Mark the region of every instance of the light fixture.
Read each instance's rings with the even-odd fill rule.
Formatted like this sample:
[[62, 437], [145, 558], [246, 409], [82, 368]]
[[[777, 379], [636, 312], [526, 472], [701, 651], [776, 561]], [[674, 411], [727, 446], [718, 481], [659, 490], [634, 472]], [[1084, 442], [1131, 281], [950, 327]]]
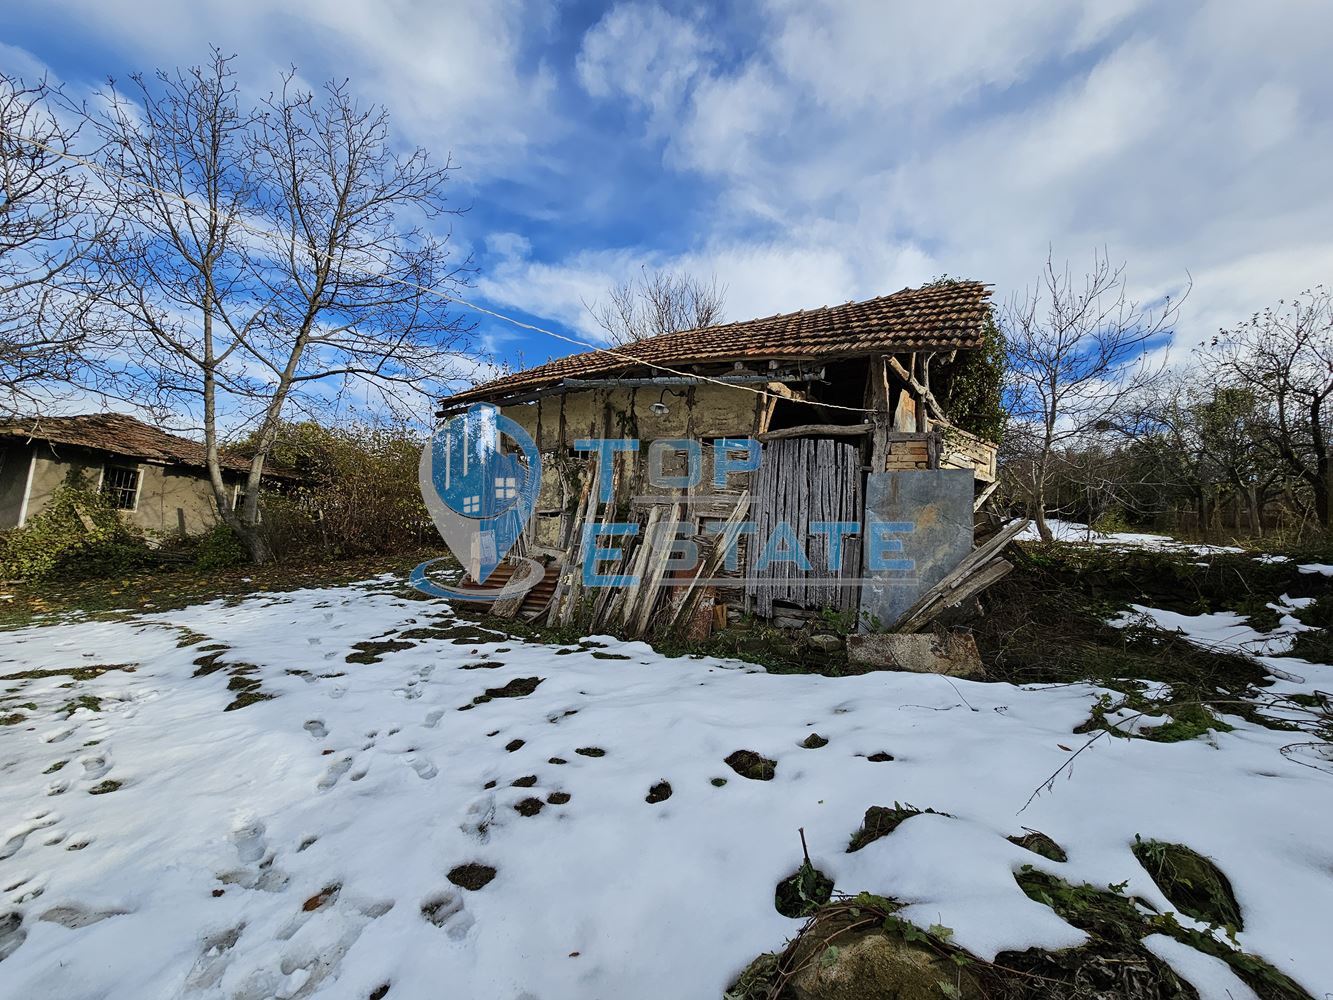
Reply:
[[649, 408], [651, 413], [659, 418], [668, 416], [670, 412], [670, 408], [663, 398], [669, 393], [674, 396], [685, 396], [684, 392], [677, 393], [668, 388], [664, 388], [659, 396], [659, 400], [652, 403]]

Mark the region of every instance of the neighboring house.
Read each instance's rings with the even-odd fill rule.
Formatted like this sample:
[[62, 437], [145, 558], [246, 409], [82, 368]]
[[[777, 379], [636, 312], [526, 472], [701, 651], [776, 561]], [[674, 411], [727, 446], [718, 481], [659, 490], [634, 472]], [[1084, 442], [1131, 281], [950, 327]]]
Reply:
[[[782, 513], [808, 524], [863, 519], [871, 474], [952, 469], [971, 474], [976, 491], [987, 491], [996, 478], [996, 445], [954, 426], [940, 403], [966, 354], [983, 346], [990, 290], [979, 282], [957, 280], [868, 300], [665, 335], [618, 347], [573, 355], [460, 392], [443, 400], [438, 416], [446, 418], [477, 402], [491, 402], [528, 431], [542, 457], [540, 491], [526, 537], [526, 550], [565, 568], [558, 585], [538, 588], [521, 613], [568, 621], [580, 599], [577, 566], [581, 540], [595, 521], [627, 516], [648, 530], [654, 520], [683, 521], [702, 549], [710, 546], [711, 532], [748, 509], [761, 530]], [[649, 442], [687, 438], [707, 443], [751, 436], [764, 443], [764, 466], [758, 475], [734, 475], [723, 490], [712, 487], [710, 449], [703, 449], [703, 480], [681, 491], [654, 489], [643, 479]], [[715, 602], [773, 618], [779, 607], [817, 614], [822, 608], [855, 611], [859, 597], [853, 588], [804, 584], [800, 578], [771, 579], [745, 541], [735, 591], [715, 594]], [[615, 475], [613, 510], [605, 515], [588, 499], [594, 464], [574, 447], [578, 439], [623, 437], [643, 441], [638, 463]], [[624, 599], [593, 601], [593, 627], [619, 625], [636, 599], [648, 602], [632, 631], [640, 632], [653, 616], [652, 597], [634, 592]], [[842, 547], [844, 576], [861, 576], [856, 539]], [[970, 546], [971, 509], [964, 529]]]
[[[208, 530], [219, 519], [206, 468], [203, 443], [169, 433], [123, 414], [105, 413], [75, 416], [28, 418], [0, 421], [0, 529], [20, 527], [40, 512], [71, 473], [81, 474], [85, 485], [102, 491], [127, 520], [148, 532], [169, 535], [194, 535]], [[250, 465], [245, 458], [223, 457], [223, 477], [233, 504], [240, 497]]]

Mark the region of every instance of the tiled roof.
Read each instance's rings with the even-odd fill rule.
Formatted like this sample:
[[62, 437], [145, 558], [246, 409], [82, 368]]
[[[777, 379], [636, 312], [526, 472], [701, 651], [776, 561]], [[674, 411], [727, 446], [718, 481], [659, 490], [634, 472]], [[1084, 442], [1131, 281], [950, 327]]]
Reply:
[[974, 281], [958, 281], [911, 289], [863, 301], [668, 334], [618, 347], [572, 355], [453, 394], [443, 402], [450, 407], [477, 400], [497, 399], [550, 386], [566, 378], [608, 376], [640, 367], [639, 360], [675, 368], [694, 364], [763, 359], [830, 358], [905, 351], [966, 349], [979, 346], [990, 295], [989, 287]]
[[[202, 469], [206, 467], [205, 450], [202, 442], [168, 433], [127, 415], [111, 413], [69, 416], [23, 418], [0, 421], [0, 438], [18, 438], [74, 447], [86, 448], [149, 461], [191, 466]], [[251, 463], [245, 457], [224, 455], [220, 461], [223, 468], [238, 471], [248, 471]], [[280, 470], [272, 470], [271, 474], [280, 477], [287, 475]], [[266, 465], [265, 474], [271, 473]]]

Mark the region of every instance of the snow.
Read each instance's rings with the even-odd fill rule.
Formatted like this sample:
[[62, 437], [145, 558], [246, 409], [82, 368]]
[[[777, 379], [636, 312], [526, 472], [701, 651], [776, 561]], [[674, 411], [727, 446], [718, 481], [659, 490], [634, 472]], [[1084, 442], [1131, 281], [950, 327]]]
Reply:
[[1166, 935], [1154, 934], [1146, 937], [1143, 942], [1146, 948], [1169, 965], [1180, 976], [1196, 988], [1202, 1000], [1261, 1000], [1254, 991], [1238, 978], [1222, 960], [1203, 953]]
[[[1205, 555], [1242, 553], [1243, 549], [1239, 547], [1182, 542], [1168, 536], [1148, 533], [1090, 531], [1087, 524], [1047, 518], [1047, 524], [1051, 531], [1055, 541], [1079, 544], [1104, 545], [1123, 548], [1137, 548]], [[1040, 536], [1035, 523], [1030, 523], [1016, 538], [1023, 541], [1040, 541]], [[1333, 566], [1328, 571], [1333, 575]]]
[[[1025, 687], [886, 672], [846, 678], [772, 674], [731, 660], [662, 657], [645, 645], [600, 637], [601, 649], [437, 636], [364, 665], [345, 661], [355, 644], [425, 626], [456, 627], [448, 609], [367, 582], [103, 621], [86, 620], [0, 633], [0, 696], [28, 718], [0, 733], [0, 998], [364, 998], [388, 982], [393, 1000], [435, 997], [565, 1000], [716, 997], [755, 954], [779, 947], [801, 924], [773, 910], [774, 885], [798, 868], [802, 827], [815, 863], [845, 892], [867, 890], [904, 900], [908, 920], [953, 928], [956, 942], [986, 958], [1002, 950], [1076, 945], [1084, 936], [1018, 890], [1012, 874], [1025, 863], [1077, 883], [1118, 884], [1162, 911], [1173, 909], [1130, 852], [1135, 835], [1185, 843], [1216, 860], [1231, 880], [1246, 919], [1237, 941], [1319, 994], [1333, 979], [1325, 922], [1333, 887], [1326, 832], [1333, 821], [1333, 776], [1282, 756], [1293, 736], [1232, 719], [1236, 731], [1176, 744], [1100, 739], [1024, 810], [1027, 800], [1086, 740], [1071, 733], [1103, 692], [1089, 685]], [[270, 699], [231, 712], [228, 670], [197, 676], [195, 662], [218, 643], [220, 665], [248, 665]], [[845, 848], [869, 805], [933, 807], [853, 854]], [[1237, 622], [1217, 615], [1194, 619], [1141, 609], [1210, 642], [1252, 643]], [[778, 762], [773, 781], [746, 780], [722, 763], [736, 749], [754, 750]], [[1045, 832], [1068, 851], [1068, 863], [1054, 863], [1007, 842], [1027, 827]], [[1164, 944], [1160, 954], [1207, 991], [1223, 980], [1210, 964]], [[1333, 687], [1333, 670], [1276, 656], [1292, 688]], [[446, 873], [468, 861], [494, 866], [496, 878], [477, 892], [452, 886]], [[18, 671], [124, 664], [70, 688], [67, 674], [18, 681]], [[529, 676], [543, 679], [531, 695], [472, 703], [486, 691]], [[558, 792], [572, 796], [526, 817], [514, 805]], [[647, 789], [665, 779], [673, 790], [667, 801], [646, 803]], [[100, 711], [61, 709], [82, 694], [101, 699]], [[830, 741], [818, 750], [799, 746], [811, 731]], [[187, 630], [207, 638], [181, 648]]]
[[1333, 576], [1333, 566], [1315, 563], [1308, 564], [1298, 564], [1298, 571], [1304, 574], [1313, 575]]

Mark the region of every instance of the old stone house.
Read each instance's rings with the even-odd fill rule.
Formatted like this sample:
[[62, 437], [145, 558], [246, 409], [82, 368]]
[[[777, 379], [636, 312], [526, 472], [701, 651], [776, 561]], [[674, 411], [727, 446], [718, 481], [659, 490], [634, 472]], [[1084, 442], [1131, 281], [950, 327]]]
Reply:
[[[972, 497], [994, 484], [997, 446], [953, 425], [940, 402], [967, 354], [982, 345], [989, 313], [989, 289], [979, 282], [956, 281], [903, 291], [869, 300], [699, 329], [566, 357], [468, 389], [443, 400], [439, 416], [444, 419], [480, 401], [496, 405], [530, 434], [542, 457], [541, 486], [526, 538], [528, 552], [548, 564], [547, 577], [531, 591], [520, 613], [554, 622], [571, 619], [635, 634], [672, 625], [697, 630], [726, 621], [725, 611], [773, 616], [857, 609], [861, 589], [794, 571], [791, 565], [764, 568], [759, 543], [746, 538], [736, 567], [713, 566], [696, 573], [703, 586], [662, 588], [650, 537], [654, 523], [675, 523], [707, 550], [727, 520], [753, 519], [760, 539], [767, 525], [790, 521], [800, 530], [823, 520], [862, 520], [885, 492], [885, 474], [922, 473], [907, 483], [931, 498], [942, 473], [967, 477], [965, 514], [955, 513], [951, 553], [970, 550]], [[642, 580], [633, 593], [587, 593], [579, 583], [580, 540], [592, 526], [614, 518], [638, 521], [646, 531], [624, 549], [626, 562]], [[645, 478], [650, 443], [671, 438], [701, 441], [702, 476], [678, 490], [655, 489]], [[581, 439], [624, 437], [640, 441], [640, 451], [615, 459], [613, 502], [598, 503], [597, 462], [575, 447]], [[763, 442], [763, 461], [753, 474], [729, 476], [723, 488], [713, 482], [714, 442], [745, 437]], [[842, 549], [841, 577], [863, 579], [859, 540], [851, 537]], [[667, 461], [667, 471], [683, 472], [690, 457], [676, 451]], [[914, 578], [924, 586], [946, 568], [943, 563]], [[738, 581], [733, 588], [721, 582], [728, 572]]]
[[[206, 531], [219, 520], [206, 469], [203, 443], [172, 434], [123, 414], [103, 413], [75, 416], [27, 418], [0, 422], [0, 529], [19, 527], [41, 512], [58, 488], [73, 474], [87, 486], [101, 491], [128, 521], [147, 532], [163, 535], [194, 535]], [[225, 456], [222, 473], [233, 503], [240, 496], [249, 466], [248, 460]]]

